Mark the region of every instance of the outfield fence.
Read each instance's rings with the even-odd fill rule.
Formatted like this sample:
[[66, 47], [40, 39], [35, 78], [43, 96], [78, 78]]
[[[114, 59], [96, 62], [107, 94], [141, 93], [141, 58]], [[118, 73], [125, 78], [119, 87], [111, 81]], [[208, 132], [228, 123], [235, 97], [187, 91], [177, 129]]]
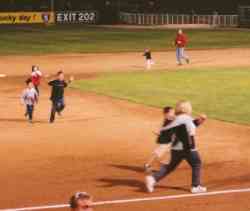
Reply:
[[221, 27], [237, 27], [238, 25], [238, 15], [220, 15], [216, 14], [212, 15], [188, 15], [182, 14], [184, 15], [172, 14], [151, 14], [135, 13], [131, 13], [121, 12], [120, 15], [120, 19], [123, 23], [127, 24], [138, 25], [183, 25], [187, 24], [198, 25], [205, 25]]

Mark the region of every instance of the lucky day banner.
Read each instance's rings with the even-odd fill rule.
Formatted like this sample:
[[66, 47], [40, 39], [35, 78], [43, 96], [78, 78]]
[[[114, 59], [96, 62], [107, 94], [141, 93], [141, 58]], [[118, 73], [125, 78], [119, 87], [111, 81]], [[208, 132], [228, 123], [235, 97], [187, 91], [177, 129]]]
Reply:
[[9, 12], [7, 13], [0, 13], [0, 24], [24, 24], [41, 23], [54, 23], [55, 21], [55, 17], [53, 12]]

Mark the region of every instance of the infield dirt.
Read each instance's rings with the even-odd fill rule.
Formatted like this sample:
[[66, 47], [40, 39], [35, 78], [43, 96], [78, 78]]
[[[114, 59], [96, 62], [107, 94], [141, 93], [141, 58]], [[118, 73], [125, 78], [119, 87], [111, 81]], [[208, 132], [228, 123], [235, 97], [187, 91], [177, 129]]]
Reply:
[[[8, 78], [0, 78], [0, 135], [1, 145], [0, 149], [1, 179], [0, 208], [24, 207], [28, 206], [66, 203], [70, 194], [80, 190], [90, 192], [95, 197], [95, 201], [166, 195], [188, 193], [191, 173], [189, 168], [184, 162], [180, 168], [166, 179], [160, 183], [154, 194], [150, 195], [145, 192], [143, 166], [144, 162], [150, 155], [155, 146], [155, 137], [152, 132], [159, 128], [161, 121], [161, 110], [131, 103], [104, 96], [98, 96], [92, 93], [83, 93], [69, 88], [66, 93], [66, 100], [67, 106], [63, 116], [57, 119], [55, 124], [49, 124], [48, 119], [50, 107], [49, 96], [49, 90], [44, 79], [41, 90], [41, 98], [35, 110], [35, 124], [28, 124], [24, 118], [24, 110], [20, 103], [20, 94], [23, 88], [23, 81], [29, 73], [31, 64], [38, 64], [45, 74], [52, 74], [62, 67], [69, 74], [74, 74], [76, 78], [89, 80], [100, 72], [113, 71], [140, 71], [143, 67], [144, 61], [140, 53], [127, 53], [123, 54], [102, 54], [27, 56], [6, 56], [0, 57], [0, 74], [7, 74]], [[250, 188], [250, 150], [249, 145], [250, 127], [211, 120], [198, 130], [198, 146], [203, 158], [203, 182], [211, 191], [238, 188]], [[193, 210], [214, 211], [246, 211], [250, 210], [250, 193], [244, 193], [191, 199], [185, 199], [99, 207], [95, 210], [119, 210], [156, 210], [189, 211]], [[236, 49], [232, 50], [189, 51], [193, 64], [180, 68], [223, 67], [244, 67], [249, 65], [250, 49]], [[170, 69], [177, 70], [173, 52], [155, 53], [156, 69]]]

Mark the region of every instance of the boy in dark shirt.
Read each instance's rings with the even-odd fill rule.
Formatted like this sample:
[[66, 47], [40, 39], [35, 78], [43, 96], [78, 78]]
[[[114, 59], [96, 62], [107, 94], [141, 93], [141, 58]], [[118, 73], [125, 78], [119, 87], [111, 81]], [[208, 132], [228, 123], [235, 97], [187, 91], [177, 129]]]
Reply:
[[[159, 144], [159, 146], [153, 151], [152, 155], [148, 161], [144, 166], [145, 170], [146, 173], [151, 172], [151, 168], [153, 164], [156, 160], [160, 162], [160, 160], [166, 153], [170, 151], [170, 147], [169, 144]], [[174, 108], [170, 107], [166, 107], [163, 109], [163, 113], [164, 119], [162, 127], [164, 127], [171, 123], [175, 118], [175, 112]]]
[[143, 56], [145, 57], [146, 61], [146, 69], [149, 70], [151, 69], [151, 67], [154, 63], [152, 57], [152, 55], [150, 49], [145, 49]]
[[53, 123], [55, 119], [55, 114], [58, 113], [58, 115], [61, 115], [61, 113], [65, 107], [64, 98], [64, 90], [73, 79], [72, 76], [68, 82], [69, 83], [65, 82], [64, 77], [64, 73], [61, 71], [60, 70], [57, 74], [57, 76], [58, 78], [49, 82], [48, 85], [52, 87], [52, 90], [50, 99], [52, 103], [52, 106], [50, 118], [50, 123]]

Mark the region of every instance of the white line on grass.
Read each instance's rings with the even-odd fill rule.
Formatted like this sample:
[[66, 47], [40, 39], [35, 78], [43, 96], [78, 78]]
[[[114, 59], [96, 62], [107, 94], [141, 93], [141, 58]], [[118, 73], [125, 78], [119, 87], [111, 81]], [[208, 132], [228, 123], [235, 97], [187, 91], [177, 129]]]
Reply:
[[[221, 195], [236, 193], [245, 193], [250, 192], [250, 188], [245, 188], [247, 189], [234, 189], [230, 190], [216, 191], [198, 194], [189, 194], [173, 195], [167, 196], [153, 197], [139, 198], [123, 200], [116, 200], [108, 201], [96, 202], [93, 204], [94, 206], [107, 205], [118, 204], [131, 203], [148, 201], [165, 200], [177, 199], [190, 198], [206, 196], [210, 196]], [[0, 211], [27, 211], [36, 210], [51, 209], [68, 208], [69, 206], [69, 204], [63, 204], [59, 205], [52, 205], [42, 206], [30, 207], [22, 208], [4, 209], [0, 209]]]

